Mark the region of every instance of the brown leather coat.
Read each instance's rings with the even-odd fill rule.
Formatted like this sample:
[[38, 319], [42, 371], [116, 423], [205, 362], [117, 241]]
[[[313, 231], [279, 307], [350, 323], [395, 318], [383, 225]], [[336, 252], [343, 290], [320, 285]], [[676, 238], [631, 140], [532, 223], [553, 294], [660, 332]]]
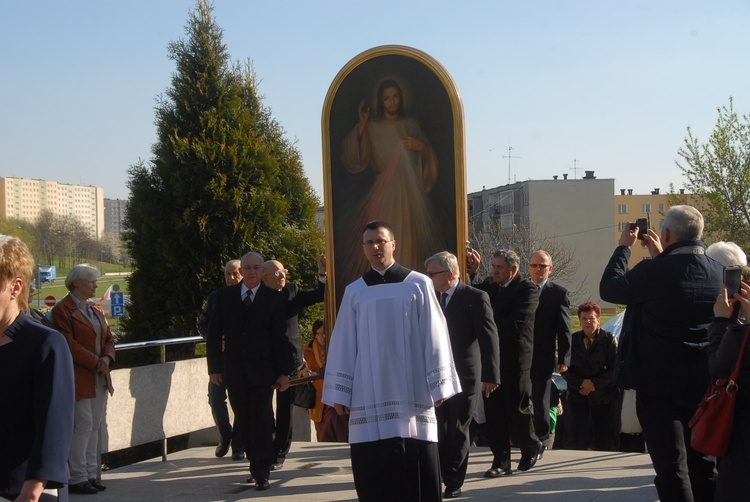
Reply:
[[[89, 319], [80, 310], [69, 294], [51, 310], [51, 318], [55, 328], [64, 335], [70, 348], [74, 364], [75, 386], [76, 401], [95, 397], [96, 370], [100, 357], [95, 353], [96, 339], [98, 335]], [[94, 304], [93, 311], [104, 328], [101, 338], [101, 355], [110, 357], [114, 364], [115, 356], [114, 339], [100, 306]]]

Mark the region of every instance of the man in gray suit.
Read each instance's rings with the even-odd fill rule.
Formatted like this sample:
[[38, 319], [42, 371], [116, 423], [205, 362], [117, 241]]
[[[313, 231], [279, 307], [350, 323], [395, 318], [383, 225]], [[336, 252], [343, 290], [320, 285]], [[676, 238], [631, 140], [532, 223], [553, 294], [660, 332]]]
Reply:
[[461, 384], [462, 392], [446, 400], [436, 411], [438, 423], [438, 445], [443, 482], [446, 486], [443, 498], [454, 498], [460, 496], [467, 469], [470, 443], [469, 426], [482, 394], [488, 396], [497, 388], [499, 381], [499, 359], [498, 336], [488, 295], [484, 292], [467, 285], [459, 280], [460, 273], [456, 256], [447, 252], [440, 252], [425, 260], [427, 274], [432, 280], [446, 318], [454, 360]]

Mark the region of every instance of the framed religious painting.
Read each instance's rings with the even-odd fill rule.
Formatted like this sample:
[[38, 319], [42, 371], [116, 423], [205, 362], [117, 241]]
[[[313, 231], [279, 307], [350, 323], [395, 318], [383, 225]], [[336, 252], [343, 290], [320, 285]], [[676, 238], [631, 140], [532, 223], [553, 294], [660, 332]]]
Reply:
[[402, 266], [424, 273], [424, 260], [438, 252], [446, 250], [456, 254], [463, 274], [465, 269], [468, 230], [463, 109], [457, 86], [445, 68], [424, 52], [404, 46], [383, 46], [370, 49], [355, 57], [341, 69], [331, 85], [325, 100], [322, 117], [325, 228], [328, 275], [327, 296], [327, 325], [332, 327], [345, 287], [369, 270], [362, 243], [363, 228], [367, 222], [377, 220], [386, 221], [393, 229], [396, 243], [395, 260]]

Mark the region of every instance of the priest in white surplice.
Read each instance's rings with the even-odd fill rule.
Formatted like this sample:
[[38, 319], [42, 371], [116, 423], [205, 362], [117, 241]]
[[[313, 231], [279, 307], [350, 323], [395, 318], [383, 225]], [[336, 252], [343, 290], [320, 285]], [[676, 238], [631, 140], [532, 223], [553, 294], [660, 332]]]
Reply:
[[363, 234], [363, 249], [372, 269], [346, 288], [331, 339], [326, 367], [323, 402], [336, 408], [339, 414], [349, 413], [349, 438], [355, 486], [360, 500], [391, 500], [441, 501], [437, 425], [435, 407], [462, 390], [453, 360], [446, 323], [429, 277], [400, 266], [394, 262], [395, 238], [387, 223], [377, 221], [366, 224]]

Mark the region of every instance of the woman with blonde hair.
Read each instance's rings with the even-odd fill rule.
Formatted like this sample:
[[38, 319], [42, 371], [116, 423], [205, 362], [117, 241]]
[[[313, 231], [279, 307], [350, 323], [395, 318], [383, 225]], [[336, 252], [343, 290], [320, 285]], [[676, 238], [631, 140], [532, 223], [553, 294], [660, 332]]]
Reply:
[[87, 264], [82, 264], [71, 268], [64, 283], [70, 293], [52, 309], [51, 315], [54, 326], [66, 337], [73, 358], [75, 379], [75, 415], [73, 439], [68, 459], [70, 471], [69, 492], [80, 494], [94, 494], [107, 488], [97, 479], [98, 467], [98, 444], [99, 428], [106, 408], [107, 392], [113, 393], [110, 371], [115, 359], [114, 339], [101, 308], [89, 300], [95, 296], [99, 274], [96, 268]]
[[25, 314], [34, 261], [25, 244], [16, 238], [0, 234], [0, 401], [3, 411], [0, 415], [0, 498], [22, 501], [39, 501], [45, 488], [60, 488], [68, 482], [67, 454], [71, 443], [73, 427], [74, 390], [72, 360], [64, 338], [57, 332], [34, 321]]

